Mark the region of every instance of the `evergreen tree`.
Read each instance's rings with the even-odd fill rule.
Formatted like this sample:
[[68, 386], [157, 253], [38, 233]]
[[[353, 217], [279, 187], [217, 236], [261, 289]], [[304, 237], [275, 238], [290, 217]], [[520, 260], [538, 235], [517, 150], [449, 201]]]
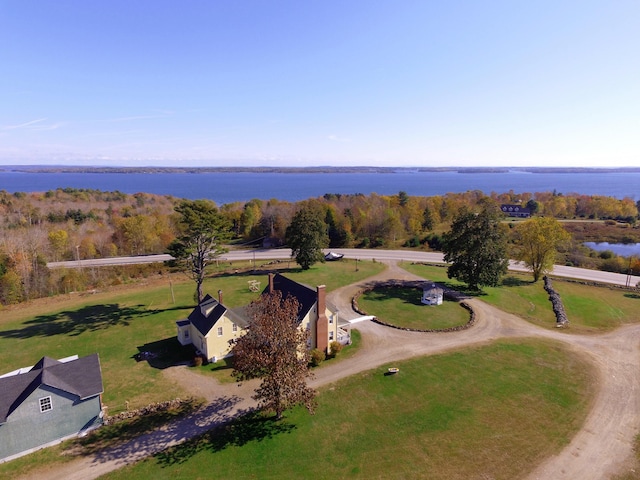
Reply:
[[448, 277], [457, 279], [466, 283], [470, 289], [478, 290], [480, 286], [494, 286], [498, 285], [502, 276], [507, 272], [508, 260], [506, 253], [507, 241], [506, 231], [500, 223], [497, 208], [486, 204], [480, 213], [464, 209], [455, 217], [450, 230], [443, 235], [443, 244], [444, 260], [451, 264], [448, 268]]
[[185, 200], [175, 207], [175, 211], [180, 215], [179, 222], [180, 236], [169, 245], [168, 252], [175, 258], [174, 263], [182, 267], [196, 283], [196, 291], [195, 296], [198, 303], [204, 298], [202, 288], [207, 266], [218, 256], [226, 250], [222, 244], [230, 238], [230, 225], [224, 216], [219, 212], [214, 203], [208, 200]]
[[325, 214], [320, 207], [312, 205], [305, 205], [296, 213], [286, 231], [286, 242], [292, 250], [292, 255], [303, 270], [308, 270], [314, 263], [325, 260], [322, 249], [328, 247], [329, 243], [329, 239], [327, 233], [327, 226], [324, 221]]

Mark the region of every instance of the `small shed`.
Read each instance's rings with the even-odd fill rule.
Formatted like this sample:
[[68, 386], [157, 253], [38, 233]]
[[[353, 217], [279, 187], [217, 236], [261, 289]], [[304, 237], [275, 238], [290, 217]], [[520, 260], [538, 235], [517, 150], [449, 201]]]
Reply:
[[422, 296], [421, 303], [427, 305], [442, 305], [444, 297], [444, 293], [443, 289], [439, 287], [434, 283], [428, 284], [423, 287], [423, 292]]

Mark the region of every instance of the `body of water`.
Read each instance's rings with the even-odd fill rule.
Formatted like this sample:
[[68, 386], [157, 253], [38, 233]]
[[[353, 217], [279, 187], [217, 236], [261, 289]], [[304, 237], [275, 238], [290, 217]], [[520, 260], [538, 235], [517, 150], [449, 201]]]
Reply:
[[220, 205], [237, 201], [244, 202], [254, 198], [266, 200], [274, 198], [292, 202], [314, 197], [320, 197], [326, 193], [391, 195], [403, 191], [412, 196], [430, 196], [477, 190], [487, 193], [504, 193], [512, 190], [517, 193], [554, 191], [565, 194], [573, 193], [640, 199], [640, 173], [530, 173], [519, 171], [500, 173], [413, 172], [403, 171], [396, 173], [33, 173], [8, 171], [0, 171], [0, 190], [11, 192], [43, 192], [67, 187], [131, 193], [145, 192], [191, 199], [208, 198]]
[[600, 252], [605, 251], [610, 251], [614, 253], [619, 256], [628, 257], [637, 256], [635, 257], [640, 257], [640, 243], [622, 244], [618, 243], [600, 242], [599, 243], [593, 242], [585, 242], [584, 245], [592, 249]]

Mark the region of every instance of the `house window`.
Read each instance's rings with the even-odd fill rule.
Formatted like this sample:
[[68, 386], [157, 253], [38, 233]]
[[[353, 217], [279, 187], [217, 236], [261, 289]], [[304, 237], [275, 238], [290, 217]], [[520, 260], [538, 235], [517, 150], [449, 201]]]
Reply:
[[332, 313], [329, 317], [329, 324], [333, 324], [334, 320], [334, 316]]
[[46, 397], [44, 397], [39, 399], [40, 412], [43, 413], [52, 410], [52, 400], [50, 396]]
[[235, 334], [238, 330], [238, 326], [235, 324], [234, 325], [233, 323], [232, 330]]
[[184, 333], [184, 338], [187, 339], [189, 338], [189, 330], [185, 330]]
[[331, 331], [329, 333], [329, 340], [332, 341], [334, 340], [334, 333], [335, 332]]
[[217, 335], [220, 336], [224, 335], [223, 334], [223, 327], [218, 327], [217, 331]]

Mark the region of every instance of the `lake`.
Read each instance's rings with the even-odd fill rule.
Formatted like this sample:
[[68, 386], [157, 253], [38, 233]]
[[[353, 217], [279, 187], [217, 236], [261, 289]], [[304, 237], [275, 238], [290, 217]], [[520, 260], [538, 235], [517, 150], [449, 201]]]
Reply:
[[625, 257], [640, 256], [640, 243], [623, 244], [617, 243], [602, 242], [598, 243], [594, 242], [585, 242], [584, 245], [592, 249], [600, 252], [605, 251], [610, 251], [616, 254], [616, 255]]
[[38, 173], [6, 170], [0, 172], [0, 190], [11, 192], [41, 192], [67, 187], [131, 193], [144, 192], [190, 199], [208, 198], [220, 205], [237, 201], [244, 202], [254, 198], [266, 200], [274, 198], [293, 202], [330, 193], [351, 194], [355, 193], [389, 195], [404, 191], [411, 196], [430, 196], [479, 190], [488, 195], [492, 192], [503, 193], [512, 190], [516, 193], [554, 191], [565, 194], [574, 193], [640, 199], [640, 172], [610, 173], [531, 173], [520, 171], [513, 171], [497, 173], [459, 173], [454, 171], [422, 172], [400, 171], [396, 173], [142, 173]]

